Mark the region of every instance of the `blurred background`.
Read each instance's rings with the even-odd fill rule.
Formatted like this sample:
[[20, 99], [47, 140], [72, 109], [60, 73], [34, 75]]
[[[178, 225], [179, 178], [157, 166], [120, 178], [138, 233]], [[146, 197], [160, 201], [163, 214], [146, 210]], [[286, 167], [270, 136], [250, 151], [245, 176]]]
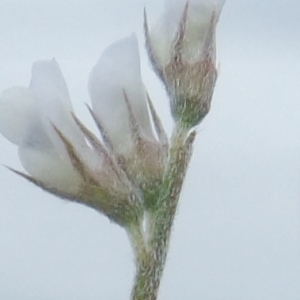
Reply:
[[[300, 2], [296, 0], [251, 0], [247, 1], [227, 0], [218, 26], [218, 39], [219, 77], [210, 114], [200, 127], [193, 158], [185, 184], [170, 247], [170, 251], [158, 299], [186, 300], [201, 299], [212, 300], [300, 300], [300, 49]], [[40, 190], [0, 166], [0, 298], [4, 300], [63, 300], [129, 299], [134, 273], [133, 256], [125, 232], [91, 209], [62, 201]], [[144, 50], [144, 43], [142, 31], [143, 8], [146, 4], [150, 24], [154, 23], [163, 10], [163, 0], [117, 0], [51, 0], [0, 0], [0, 91], [15, 85], [28, 86], [31, 75], [31, 65], [35, 60], [56, 58], [65, 76], [76, 112], [90, 127], [95, 128], [84, 103], [89, 101], [86, 85], [90, 71], [107, 45], [135, 31], [139, 35], [144, 81], [169, 134], [172, 128], [167, 99], [164, 89], [153, 73]], [[0, 135], [0, 163], [21, 170], [16, 147]]]

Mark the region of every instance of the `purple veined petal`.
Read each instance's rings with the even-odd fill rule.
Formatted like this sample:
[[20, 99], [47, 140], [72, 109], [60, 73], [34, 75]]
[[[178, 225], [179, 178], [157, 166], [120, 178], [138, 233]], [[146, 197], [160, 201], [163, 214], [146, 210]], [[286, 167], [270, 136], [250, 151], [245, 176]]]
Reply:
[[35, 98], [36, 103], [35, 103], [41, 123], [55, 148], [61, 155], [66, 156], [65, 147], [53, 127], [54, 124], [72, 143], [83, 155], [85, 155], [86, 145], [82, 132], [78, 128], [71, 115], [73, 110], [69, 95], [68, 89], [61, 71], [56, 61], [53, 59], [51, 60], [38, 61], [33, 64], [32, 71], [32, 78], [30, 84], [30, 89]]
[[132, 140], [130, 130], [128, 109], [124, 97], [124, 91], [125, 91], [131, 106], [134, 116], [141, 127], [144, 134], [150, 138], [154, 138], [149, 117], [144, 86], [142, 82], [140, 70], [140, 59], [137, 40], [134, 33], [130, 36], [118, 41], [110, 46], [104, 51], [96, 65], [91, 72], [88, 86], [93, 108], [96, 115], [103, 124], [107, 132], [116, 151], [124, 153], [131, 150], [132, 144]]
[[28, 126], [32, 117], [33, 111], [34, 102], [34, 98], [32, 94], [28, 88], [20, 87], [13, 87], [2, 92], [0, 100], [0, 132], [8, 139], [15, 144], [19, 145], [26, 134]]

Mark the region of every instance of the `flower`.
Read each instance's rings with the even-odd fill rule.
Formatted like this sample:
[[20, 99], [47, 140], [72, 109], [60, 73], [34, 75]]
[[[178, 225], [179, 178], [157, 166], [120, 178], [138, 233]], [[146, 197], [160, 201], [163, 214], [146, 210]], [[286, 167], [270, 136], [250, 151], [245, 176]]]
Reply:
[[[122, 40], [116, 42], [106, 49], [93, 69], [89, 79], [89, 91], [97, 121], [104, 136], [108, 146], [116, 155], [130, 177], [142, 187], [146, 188], [156, 182], [160, 180], [163, 174], [167, 152], [167, 138], [161, 125], [161, 123], [147, 94], [144, 87], [141, 76], [139, 51], [136, 37], [133, 33], [131, 36]], [[157, 140], [152, 128], [148, 111], [147, 102], [150, 107], [151, 116], [155, 124], [156, 132], [158, 136], [159, 140]]]
[[[47, 191], [65, 199], [85, 204], [107, 215], [110, 219], [123, 226], [127, 226], [138, 221], [143, 212], [140, 190], [144, 187], [146, 181], [157, 180], [162, 174], [166, 143], [166, 138], [160, 122], [146, 93], [140, 75], [139, 55], [136, 37], [133, 35], [112, 45], [106, 49], [90, 75], [89, 88], [93, 106], [90, 110], [102, 134], [102, 140], [96, 137], [74, 114], [66, 83], [55, 59], [35, 62], [32, 68], [32, 79], [28, 88], [14, 87], [4, 91], [0, 99], [0, 131], [5, 137], [18, 146], [20, 159], [23, 166], [30, 175], [18, 171], [12, 170]], [[156, 130], [157, 140], [151, 126], [147, 100]]]
[[58, 65], [55, 60], [51, 61], [39, 61], [33, 64], [32, 71], [32, 78], [29, 88], [19, 87], [14, 87], [4, 91], [1, 97], [1, 107], [0, 130], [8, 139], [19, 146], [19, 157], [24, 167], [33, 177], [38, 178], [48, 186], [51, 186], [69, 193], [76, 193], [81, 179], [74, 169], [62, 142], [56, 133], [52, 124], [60, 128], [63, 133], [71, 139], [74, 144], [78, 144], [79, 148], [84, 147], [84, 137], [72, 119], [71, 114], [72, 109], [67, 88]]
[[150, 60], [154, 69], [163, 82], [170, 97], [170, 104], [173, 117], [181, 126], [190, 128], [199, 124], [209, 111], [214, 88], [217, 77], [215, 47], [215, 28], [225, 0], [166, 0], [164, 14], [154, 27], [149, 31], [145, 13], [145, 26], [146, 44]]

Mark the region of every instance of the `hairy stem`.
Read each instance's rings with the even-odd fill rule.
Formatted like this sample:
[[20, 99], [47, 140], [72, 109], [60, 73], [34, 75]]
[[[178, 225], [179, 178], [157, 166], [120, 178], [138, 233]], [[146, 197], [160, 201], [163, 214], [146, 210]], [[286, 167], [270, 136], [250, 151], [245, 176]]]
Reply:
[[170, 237], [179, 199], [180, 194], [192, 152], [192, 147], [195, 137], [195, 132], [188, 134], [187, 131], [177, 127], [174, 131], [171, 142], [170, 154], [168, 167], [165, 174], [163, 182], [159, 191], [157, 204], [154, 209], [150, 214], [149, 220], [150, 224], [149, 228], [151, 229], [147, 236], [147, 241], [144, 240], [144, 245], [142, 246], [137, 242], [134, 244], [141, 248], [135, 251], [138, 256], [137, 261], [137, 271], [134, 285], [132, 293], [132, 300], [156, 300], [161, 279], [167, 256]]

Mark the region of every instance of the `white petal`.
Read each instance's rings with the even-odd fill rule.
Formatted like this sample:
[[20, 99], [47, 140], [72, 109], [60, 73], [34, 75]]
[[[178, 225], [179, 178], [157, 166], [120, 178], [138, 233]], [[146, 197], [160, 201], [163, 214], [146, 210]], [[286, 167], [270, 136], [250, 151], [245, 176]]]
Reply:
[[34, 90], [36, 95], [41, 98], [46, 97], [45, 103], [48, 99], [47, 97], [55, 96], [59, 99], [66, 109], [72, 110], [71, 102], [70, 102], [68, 89], [61, 71], [60, 68], [55, 59], [50, 60], [43, 60], [37, 61], [33, 64], [32, 69], [32, 76], [30, 84], [30, 88]]
[[[46, 132], [36, 106], [34, 106], [31, 112], [31, 116], [28, 121], [26, 130], [19, 145], [19, 155], [21, 163], [28, 173], [35, 178], [44, 182], [47, 186], [56, 188], [62, 191], [75, 193], [80, 187], [81, 180], [77, 172], [73, 168], [70, 159], [66, 153], [62, 154]], [[87, 155], [87, 161], [92, 161], [93, 155]]]
[[32, 116], [32, 112], [34, 104], [34, 99], [31, 92], [27, 88], [19, 87], [14, 87], [3, 91], [0, 100], [0, 132], [7, 138], [12, 142], [19, 145], [25, 135]]
[[66, 160], [61, 159], [53, 150], [49, 149], [40, 149], [36, 147], [32, 147], [28, 144], [20, 147], [19, 150], [19, 156], [22, 164], [29, 174], [35, 178], [42, 181], [49, 187], [55, 188], [64, 192], [76, 193], [80, 186], [80, 179], [79, 175], [75, 172], [70, 163]]
[[144, 87], [141, 77], [140, 68], [140, 58], [136, 36], [133, 33], [131, 36], [116, 42], [106, 49], [93, 69], [90, 76], [89, 83], [89, 91], [94, 111], [105, 127], [114, 146], [118, 152], [126, 152], [130, 150], [132, 146], [132, 141], [130, 133], [128, 110], [125, 103], [123, 90], [127, 95], [135, 117], [146, 135], [151, 139], [153, 136], [149, 118]]
[[60, 69], [56, 61], [52, 60], [38, 61], [33, 64], [32, 71], [32, 77], [30, 85], [30, 89], [35, 97], [38, 114], [44, 128], [52, 143], [61, 154], [62, 155], [66, 156], [65, 148], [63, 144], [54, 129], [52, 124], [54, 124], [78, 149], [84, 148], [85, 142], [82, 134], [76, 125], [71, 115], [72, 109], [68, 90], [64, 79]]
[[195, 59], [201, 53], [205, 36], [213, 13], [215, 11], [217, 19], [220, 14], [225, 1], [226, 0], [166, 0], [164, 13], [161, 19], [153, 28], [150, 35], [153, 48], [161, 64], [167, 64], [170, 58], [170, 51], [172, 42], [178, 29], [179, 23], [183, 14], [184, 8], [187, 2], [189, 3], [188, 12], [188, 17], [185, 42], [183, 52], [186, 59], [191, 60]]
[[[163, 15], [156, 23], [152, 29], [151, 27], [150, 38], [152, 51], [153, 51], [161, 66], [163, 66], [167, 64], [170, 60], [171, 50], [171, 45], [174, 38], [175, 28], [173, 28], [173, 30], [167, 30], [166, 21]], [[167, 32], [171, 31], [171, 33]]]
[[0, 104], [0, 130], [6, 137], [19, 146], [19, 153], [20, 159], [25, 169], [33, 176], [38, 179], [43, 181], [48, 185], [59, 188], [64, 187], [69, 189], [67, 182], [73, 182], [75, 177], [79, 177], [74, 172], [68, 160], [61, 160], [53, 147], [51, 142], [47, 134], [44, 129], [38, 114], [37, 108], [35, 105], [35, 99], [29, 89], [21, 87], [14, 87], [4, 91], [1, 97]]
[[[193, 9], [192, 10], [196, 9], [198, 11], [194, 12], [199, 15], [200, 14], [204, 14], [205, 11], [213, 12], [211, 11], [215, 10], [217, 14], [218, 15], [219, 15], [224, 5], [225, 1], [226, 0], [165, 0], [165, 12], [169, 13], [174, 19], [178, 17], [177, 21], [179, 20], [181, 16], [185, 6], [188, 2], [189, 7]], [[203, 11], [202, 13], [199, 11]]]
[[26, 171], [34, 177], [42, 181], [48, 186], [57, 188], [63, 191], [75, 191], [79, 186], [79, 177], [73, 169], [69, 159], [63, 159], [54, 147], [43, 127], [40, 119], [37, 114], [36, 107], [33, 107], [33, 114], [28, 123], [26, 131], [19, 146], [19, 156], [22, 164]]

